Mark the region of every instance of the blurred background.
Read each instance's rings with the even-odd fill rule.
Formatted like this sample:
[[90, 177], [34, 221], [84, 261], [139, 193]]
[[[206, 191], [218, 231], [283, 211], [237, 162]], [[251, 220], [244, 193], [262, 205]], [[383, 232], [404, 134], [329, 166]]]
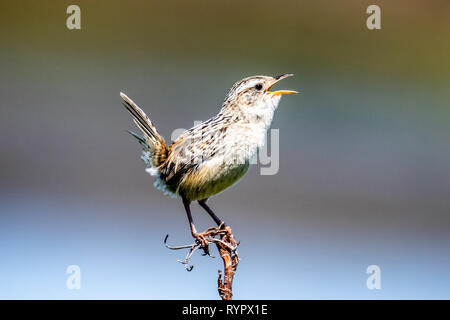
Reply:
[[[217, 270], [222, 267], [221, 260], [194, 255], [194, 270], [189, 273], [175, 260], [184, 258], [184, 252], [171, 252], [162, 245], [165, 234], [170, 234], [169, 244], [184, 244], [192, 241], [181, 201], [167, 197], [153, 187], [153, 178], [145, 174], [138, 144], [124, 131], [136, 128], [120, 103], [119, 92], [124, 91], [149, 114], [162, 134], [168, 141], [174, 128], [190, 128], [195, 120], [205, 120], [217, 113], [228, 89], [240, 78], [257, 74], [272, 75], [295, 73], [277, 88], [298, 90], [302, 94], [283, 97], [271, 127], [280, 131], [280, 165], [278, 175], [262, 176], [258, 164], [237, 185], [210, 200], [211, 207], [232, 227], [237, 239], [241, 240], [239, 268], [234, 282], [235, 299], [450, 299], [450, 25], [450, 2], [444, 1], [187, 1], [6, 1], [0, 3], [0, 299], [217, 299]], [[66, 29], [66, 7], [73, 3], [81, 7], [81, 30]], [[373, 3], [381, 7], [381, 30], [366, 29], [366, 8]], [[381, 290], [366, 289], [366, 267], [377, 264], [381, 269]], [[81, 267], [81, 290], [68, 290], [66, 267], [75, 264]], [[195, 204], [192, 211], [199, 230], [210, 226], [213, 221]]]

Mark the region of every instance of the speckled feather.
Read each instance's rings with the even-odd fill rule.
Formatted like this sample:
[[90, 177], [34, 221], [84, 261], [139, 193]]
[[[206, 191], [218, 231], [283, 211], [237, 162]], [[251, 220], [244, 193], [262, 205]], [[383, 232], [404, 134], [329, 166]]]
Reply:
[[273, 114], [280, 100], [281, 94], [266, 94], [260, 89], [256, 89], [258, 84], [263, 83], [268, 90], [276, 78], [261, 76], [254, 76], [239, 81], [231, 88], [223, 103], [222, 108], [216, 116], [186, 131], [168, 147], [165, 142], [144, 112], [130, 99], [125, 95], [121, 93], [126, 108], [132, 114], [134, 121], [143, 133], [143, 139], [133, 133], [143, 146], [142, 158], [148, 167], [147, 172], [156, 177], [155, 186], [171, 196], [181, 196], [190, 201], [205, 199], [224, 190], [240, 179], [247, 172], [251, 158], [255, 155], [259, 147], [263, 145], [266, 132], [272, 120]]

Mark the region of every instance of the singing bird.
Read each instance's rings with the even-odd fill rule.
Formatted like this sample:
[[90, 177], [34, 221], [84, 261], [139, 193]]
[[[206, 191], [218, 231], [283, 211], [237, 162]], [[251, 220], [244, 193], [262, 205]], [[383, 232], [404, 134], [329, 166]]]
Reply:
[[208, 198], [226, 189], [242, 178], [249, 168], [250, 160], [264, 143], [266, 133], [272, 121], [273, 116], [283, 94], [298, 93], [295, 91], [287, 90], [269, 91], [278, 82], [294, 74], [285, 74], [274, 77], [268, 76], [253, 76], [242, 79], [233, 85], [226, 96], [219, 114], [197, 125], [182, 134], [169, 146], [158, 132], [148, 116], [130, 99], [125, 94], [120, 93], [125, 107], [131, 114], [135, 123], [142, 132], [142, 137], [133, 132], [129, 131], [139, 142], [143, 146], [142, 158], [147, 166], [146, 171], [156, 178], [155, 187], [172, 196], [181, 198], [189, 221], [192, 236], [205, 248], [209, 245], [204, 236], [196, 230], [191, 213], [190, 204], [195, 200], [209, 214], [218, 226], [225, 224], [216, 215], [207, 204]]

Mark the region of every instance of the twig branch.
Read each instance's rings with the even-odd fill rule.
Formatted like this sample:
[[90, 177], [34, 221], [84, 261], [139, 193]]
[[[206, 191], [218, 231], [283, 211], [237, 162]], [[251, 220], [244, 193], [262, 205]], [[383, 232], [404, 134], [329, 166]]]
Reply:
[[[202, 234], [208, 244], [215, 243], [222, 259], [224, 264], [224, 276], [222, 280], [222, 270], [218, 271], [219, 275], [218, 282], [218, 291], [222, 300], [232, 300], [232, 286], [233, 280], [239, 261], [238, 255], [236, 249], [239, 244], [234, 238], [231, 228], [223, 223], [218, 227], [207, 228]], [[190, 259], [196, 250], [202, 248], [206, 252], [204, 255], [210, 251], [206, 248], [203, 248], [201, 243], [197, 240], [192, 244], [180, 246], [169, 246], [167, 243], [168, 235], [165, 236], [164, 243], [168, 249], [174, 250], [189, 249], [185, 259], [183, 260], [177, 260], [181, 263], [185, 265], [187, 271], [192, 271], [194, 266], [189, 264]], [[215, 237], [220, 235], [220, 239]]]
[[218, 290], [220, 297], [224, 300], [232, 300], [232, 287], [234, 276], [236, 272], [239, 261], [239, 258], [236, 249], [239, 244], [235, 240], [231, 229], [228, 225], [223, 227], [227, 231], [221, 235], [221, 240], [216, 242], [216, 245], [223, 260], [224, 266], [224, 276], [222, 281], [222, 272], [220, 269], [218, 272]]

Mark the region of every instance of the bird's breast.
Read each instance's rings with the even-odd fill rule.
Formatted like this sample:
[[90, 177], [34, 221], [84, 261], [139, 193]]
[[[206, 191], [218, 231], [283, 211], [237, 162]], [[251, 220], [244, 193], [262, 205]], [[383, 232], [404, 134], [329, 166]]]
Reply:
[[[253, 124], [247, 123], [235, 123], [226, 128], [220, 136], [215, 136], [211, 137], [205, 136], [200, 140], [192, 140], [184, 146], [186, 150], [188, 149], [196, 156], [186, 163], [182, 157], [180, 162], [186, 164], [182, 166], [167, 166], [167, 173], [164, 177], [167, 186], [172, 192], [180, 195], [191, 201], [205, 199], [222, 191], [232, 185], [245, 175], [249, 167], [250, 161], [264, 141], [266, 129], [264, 125], [260, 123]], [[174, 151], [173, 157], [175, 161], [181, 154]]]
[[249, 167], [249, 162], [247, 161], [243, 163], [226, 163], [217, 158], [205, 162], [198, 166], [198, 168], [190, 174], [183, 177], [178, 190], [179, 194], [191, 201], [206, 199], [224, 190], [232, 185], [245, 175]]

